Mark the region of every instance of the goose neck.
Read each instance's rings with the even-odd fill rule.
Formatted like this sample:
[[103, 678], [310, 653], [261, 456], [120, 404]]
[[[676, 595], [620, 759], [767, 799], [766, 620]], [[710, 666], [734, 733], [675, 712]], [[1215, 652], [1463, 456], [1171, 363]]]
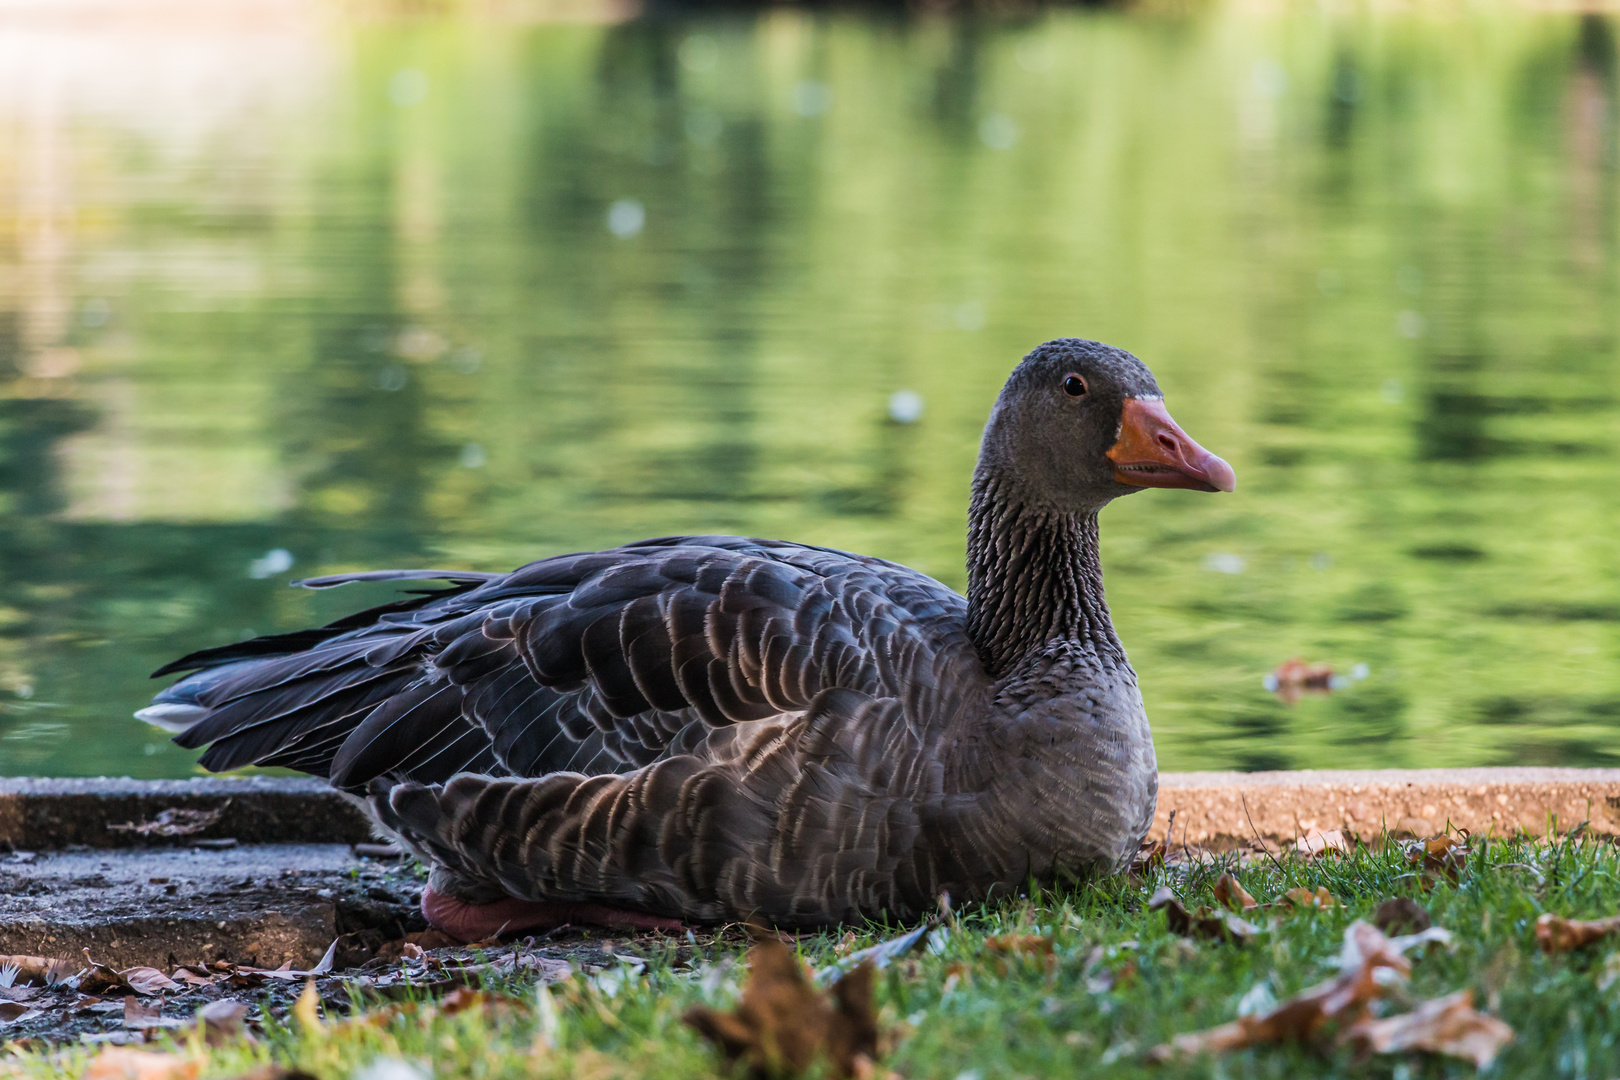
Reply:
[[1068, 513], [1029, 504], [992, 478], [976, 477], [971, 505], [968, 545], [968, 630], [989, 676], [998, 680], [1017, 667], [1020, 661], [1056, 642], [1072, 642], [1123, 662], [1124, 650], [1113, 628], [1103, 589], [1096, 513]]

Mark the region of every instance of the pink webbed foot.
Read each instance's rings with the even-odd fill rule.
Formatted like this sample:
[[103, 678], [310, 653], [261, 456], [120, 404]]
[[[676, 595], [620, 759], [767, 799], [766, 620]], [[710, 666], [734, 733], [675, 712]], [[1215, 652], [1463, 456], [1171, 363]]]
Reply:
[[482, 905], [460, 901], [425, 886], [420, 907], [430, 926], [465, 942], [489, 940], [503, 934], [552, 930], [565, 925], [591, 925], [632, 931], [655, 930], [676, 932], [686, 928], [679, 920], [589, 903], [532, 901], [509, 897]]

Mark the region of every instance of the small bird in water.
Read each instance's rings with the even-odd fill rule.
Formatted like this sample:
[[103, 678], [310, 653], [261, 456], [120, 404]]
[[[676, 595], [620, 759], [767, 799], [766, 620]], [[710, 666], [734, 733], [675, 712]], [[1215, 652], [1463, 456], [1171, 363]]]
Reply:
[[646, 929], [745, 919], [798, 929], [869, 918], [916, 919], [943, 893], [970, 903], [1062, 877], [1115, 872], [1137, 851], [1155, 812], [1158, 768], [1137, 679], [1109, 617], [1098, 554], [1098, 512], [1113, 499], [1151, 487], [1234, 491], [1233, 469], [1187, 436], [1170, 417], [1151, 371], [1131, 354], [1097, 342], [1060, 338], [1037, 347], [1016, 366], [990, 413], [971, 487], [966, 596], [895, 562], [820, 547], [730, 536], [676, 536], [543, 559], [506, 574], [429, 570], [378, 571], [305, 580], [314, 589], [355, 581], [442, 580], [448, 584], [320, 627], [196, 652], [155, 673], [189, 672], [136, 715], [171, 732], [212, 770], [274, 764], [319, 776], [363, 803], [378, 824], [432, 869], [421, 905], [431, 924], [465, 941], [577, 922]]

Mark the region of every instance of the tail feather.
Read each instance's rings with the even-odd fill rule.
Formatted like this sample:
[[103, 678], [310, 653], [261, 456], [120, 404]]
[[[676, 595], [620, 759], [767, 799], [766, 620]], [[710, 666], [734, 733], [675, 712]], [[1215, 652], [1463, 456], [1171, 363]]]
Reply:
[[[319, 628], [258, 637], [244, 641], [193, 652], [156, 670], [151, 677], [156, 678], [179, 672], [214, 668], [237, 661], [291, 655], [304, 652], [349, 631], [371, 626], [385, 615], [416, 610], [439, 599], [456, 596], [471, 590], [495, 575], [464, 574], [446, 571], [406, 571], [401, 573], [415, 576], [406, 579], [445, 579], [454, 581], [450, 588], [419, 591], [408, 597], [351, 614]], [[300, 583], [312, 588], [324, 588], [350, 581], [395, 579], [359, 574], [310, 579]]]
[[174, 702], [152, 705], [136, 711], [134, 717], [173, 735], [183, 734], [208, 715], [209, 710], [204, 706]]
[[[321, 588], [351, 580], [450, 579], [450, 588], [423, 590], [406, 598], [350, 615], [318, 629], [268, 636], [196, 652], [161, 668], [156, 675], [190, 671], [135, 715], [173, 734], [177, 744], [193, 749], [207, 747], [199, 763], [216, 772], [248, 765], [279, 765], [331, 779], [342, 748], [377, 709], [398, 698], [419, 699], [413, 690], [427, 672], [416, 652], [428, 630], [411, 613], [473, 590], [495, 575], [442, 571], [402, 571], [314, 579], [310, 584]], [[484, 771], [502, 771], [482, 728], [459, 715], [460, 690], [447, 695], [432, 694], [440, 733], [417, 746], [395, 748], [382, 770], [392, 775], [442, 779], [470, 765]]]
[[300, 746], [304, 755], [314, 748], [314, 740], [331, 740], [331, 749], [317, 759], [319, 776], [329, 775], [331, 761], [341, 744], [373, 709], [408, 685], [410, 675], [395, 672], [351, 687], [344, 687], [304, 707], [276, 718], [274, 722], [248, 722], [215, 735], [204, 734], [202, 728], [213, 726], [218, 714], [175, 741], [192, 748], [214, 741], [202, 760], [204, 767], [218, 772], [251, 764], [273, 764], [275, 755]]

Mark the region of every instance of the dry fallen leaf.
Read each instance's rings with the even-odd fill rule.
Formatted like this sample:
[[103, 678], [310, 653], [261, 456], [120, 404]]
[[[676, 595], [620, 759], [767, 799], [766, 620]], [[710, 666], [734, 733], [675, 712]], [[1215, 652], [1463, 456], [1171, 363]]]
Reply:
[[65, 960], [28, 955], [0, 955], [0, 972], [16, 968], [11, 985], [30, 984], [55, 985], [83, 971], [83, 965]]
[[211, 1046], [220, 1045], [245, 1034], [246, 1019], [251, 1009], [246, 1003], [227, 998], [223, 998], [208, 1003], [196, 1011], [196, 1020], [206, 1043]]
[[158, 969], [150, 967], [131, 967], [118, 973], [136, 993], [150, 996], [167, 991], [182, 990], [182, 986]]
[[422, 932], [412, 933], [401, 939], [384, 943], [377, 951], [375, 958], [393, 960], [414, 958], [419, 960], [423, 951], [448, 947], [459, 947], [462, 943], [458, 940], [437, 930], [430, 930]]
[[195, 835], [218, 823], [225, 807], [231, 802], [228, 798], [220, 807], [206, 810], [177, 808], [166, 809], [158, 814], [154, 820], [137, 823], [109, 824], [107, 830], [117, 832], [122, 831], [131, 832], [137, 835], [168, 838]]
[[1466, 834], [1460, 839], [1449, 834], [1442, 834], [1437, 836], [1415, 841], [1407, 846], [1406, 855], [1408, 863], [1418, 869], [1424, 882], [1429, 885], [1442, 878], [1453, 884], [1457, 883], [1465, 866], [1468, 851]]
[[1325, 908], [1337, 906], [1339, 902], [1325, 888], [1320, 886], [1313, 890], [1302, 887], [1291, 889], [1283, 894], [1281, 901], [1299, 908]]
[[750, 949], [748, 979], [735, 1012], [726, 1013], [700, 1006], [687, 1011], [684, 1021], [717, 1045], [729, 1063], [744, 1062], [750, 1075], [761, 1078], [792, 1076], [806, 1071], [817, 1059], [826, 1058], [833, 1075], [846, 1078], [866, 1075], [881, 1052], [882, 1037], [872, 1007], [873, 967], [863, 963], [830, 987], [825, 994], [818, 991], [791, 949], [769, 936]]
[[1334, 979], [1311, 987], [1266, 1013], [1242, 1017], [1233, 1022], [1204, 1031], [1182, 1034], [1149, 1052], [1149, 1060], [1161, 1062], [1177, 1057], [1222, 1052], [1267, 1043], [1312, 1041], [1329, 1022], [1355, 1021], [1365, 1015], [1369, 1003], [1388, 994], [1387, 980], [1379, 977], [1380, 969], [1392, 969], [1398, 979], [1410, 971], [1410, 963], [1371, 925], [1357, 920], [1345, 933], [1345, 952], [1360, 959], [1357, 964]]
[[1133, 858], [1127, 872], [1134, 878], [1139, 878], [1154, 869], [1165, 867], [1169, 850], [1166, 841], [1143, 841]]
[[1231, 873], [1222, 873], [1214, 885], [1214, 895], [1217, 902], [1233, 911], [1247, 911], [1256, 909], [1260, 906], [1258, 901], [1248, 893]]
[[110, 1045], [92, 1058], [79, 1080], [194, 1080], [200, 1071], [202, 1062], [198, 1059], [171, 1054], [141, 1051]]
[[1376, 909], [1373, 918], [1374, 925], [1387, 934], [1414, 933], [1429, 929], [1431, 925], [1431, 917], [1425, 908], [1409, 898], [1399, 897], [1385, 900]]
[[1259, 927], [1226, 910], [1201, 907], [1195, 912], [1189, 912], [1170, 888], [1161, 886], [1149, 901], [1150, 910], [1164, 910], [1168, 927], [1173, 934], [1231, 941], [1240, 944], [1246, 943], [1261, 932]]
[[230, 803], [228, 799], [212, 810], [185, 810], [172, 806], [150, 821], [123, 824], [119, 826], [107, 826], [108, 832], [132, 832], [138, 836], [174, 837], [181, 836], [191, 836], [219, 823], [219, 817]]
[[24, 1004], [10, 1001], [0, 1001], [0, 1028], [37, 1017], [42, 1014], [42, 1010], [36, 1009]]
[[95, 961], [91, 957], [90, 952], [87, 948], [82, 950], [85, 961], [85, 968], [78, 974], [77, 988], [86, 993], [97, 994], [109, 991], [125, 991], [134, 989], [123, 975], [109, 966]]
[[1538, 918], [1535, 925], [1535, 936], [1538, 944], [1543, 951], [1550, 954], [1565, 952], [1585, 947], [1620, 932], [1620, 916], [1590, 921], [1572, 920], [1547, 912]]
[[1342, 830], [1319, 831], [1313, 829], [1304, 836], [1296, 839], [1295, 850], [1308, 858], [1330, 854], [1348, 854], [1351, 850], [1351, 843]]
[[1371, 1052], [1386, 1053], [1422, 1050], [1470, 1060], [1479, 1070], [1485, 1068], [1514, 1037], [1514, 1030], [1504, 1021], [1472, 1009], [1472, 992], [1466, 989], [1444, 997], [1423, 1002], [1412, 1012], [1380, 1019], [1363, 1019], [1351, 1026], [1345, 1034], [1345, 1039]]
[[162, 1015], [163, 1003], [161, 998], [153, 1002], [142, 1002], [132, 995], [123, 998], [123, 1028], [139, 1030], [178, 1028], [186, 1025], [186, 1021], [176, 1018], [167, 1018]]

